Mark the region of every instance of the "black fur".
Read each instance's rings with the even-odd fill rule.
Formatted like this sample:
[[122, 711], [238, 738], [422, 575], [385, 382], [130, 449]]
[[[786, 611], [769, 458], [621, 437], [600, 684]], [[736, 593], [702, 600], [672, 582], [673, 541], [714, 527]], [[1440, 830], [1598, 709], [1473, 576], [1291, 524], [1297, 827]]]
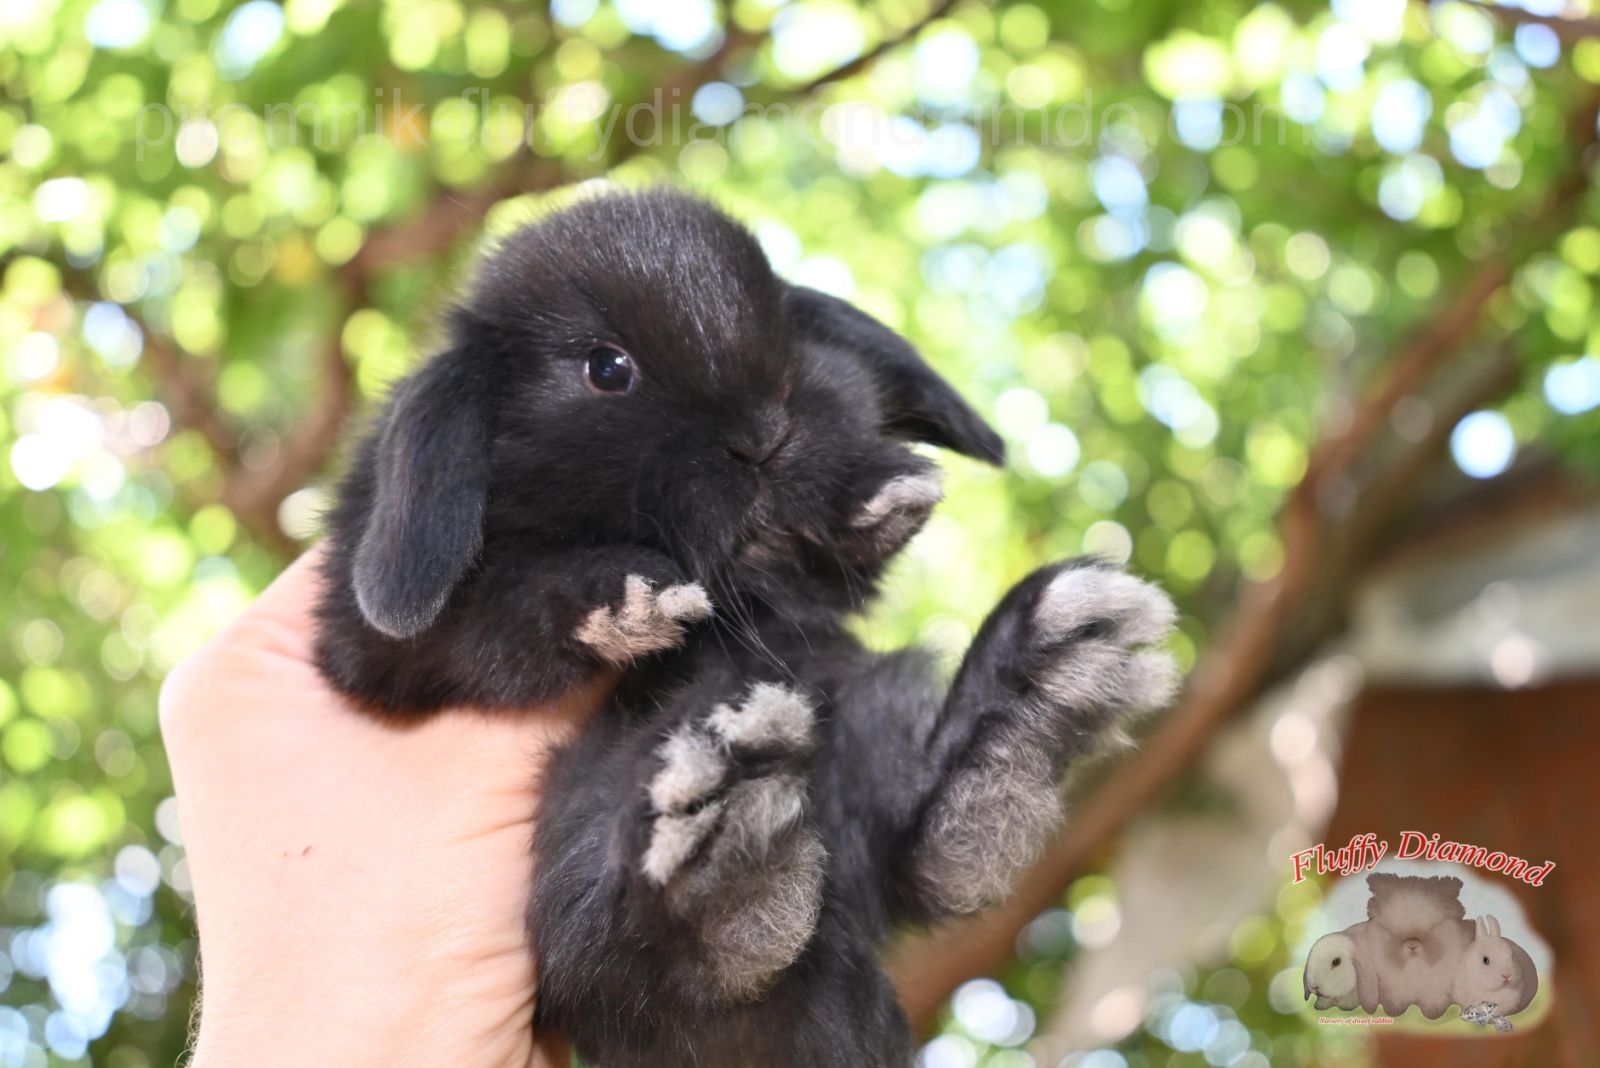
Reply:
[[[949, 828], [1001, 821], [1026, 853], [1050, 828], [1042, 797], [1087, 737], [1135, 701], [1116, 688], [1040, 682], [1094, 647], [1128, 667], [1120, 607], [1067, 634], [1050, 632], [1042, 599], [1069, 564], [1043, 569], [1017, 587], [986, 623], [948, 695], [920, 653], [869, 653], [843, 625], [871, 594], [882, 568], [927, 517], [930, 464], [905, 445], [919, 439], [999, 463], [1002, 442], [897, 334], [833, 297], [781, 283], [748, 233], [708, 205], [675, 192], [594, 197], [516, 233], [486, 261], [472, 296], [452, 314], [449, 347], [405, 382], [356, 454], [332, 516], [317, 648], [322, 669], [345, 692], [386, 715], [423, 714], [455, 703], [513, 709], [546, 699], [602, 670], [609, 656], [585, 628], [661, 602], [637, 600], [696, 582], [709, 592], [713, 616], [654, 623], [659, 649], [630, 653], [616, 695], [576, 742], [553, 756], [537, 834], [530, 931], [540, 970], [539, 1025], [565, 1031], [597, 1066], [906, 1066], [913, 1044], [875, 952], [894, 924], [941, 919], [961, 888], [938, 887]], [[587, 355], [606, 344], [633, 355], [640, 381], [629, 395], [597, 394], [584, 381]], [[667, 739], [715, 767], [698, 780]], [[1014, 777], [1010, 802], [970, 790]], [[880, 495], [897, 478], [911, 490]]]

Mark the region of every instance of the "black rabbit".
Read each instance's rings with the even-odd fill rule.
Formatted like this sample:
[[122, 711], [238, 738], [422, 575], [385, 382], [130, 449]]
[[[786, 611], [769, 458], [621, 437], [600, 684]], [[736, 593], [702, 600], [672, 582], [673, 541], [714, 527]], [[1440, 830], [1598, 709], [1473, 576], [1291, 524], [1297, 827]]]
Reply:
[[377, 427], [360, 445], [332, 515], [318, 645], [322, 669], [345, 692], [385, 714], [424, 714], [444, 706], [527, 707], [612, 667], [622, 671], [610, 704], [548, 766], [528, 927], [541, 972], [536, 1023], [566, 1033], [595, 1066], [907, 1066], [914, 1044], [876, 953], [891, 927], [971, 912], [1002, 897], [1060, 816], [1057, 783], [1069, 763], [1127, 711], [1165, 702], [1177, 675], [1166, 654], [1141, 649], [1167, 634], [1174, 610], [1160, 591], [1094, 560], [1049, 565], [1021, 581], [989, 616], [948, 687], [919, 651], [868, 652], [844, 626], [940, 498], [936, 467], [907, 445], [920, 440], [998, 464], [1002, 442], [897, 334], [838, 299], [777, 279], [751, 234], [706, 203], [674, 192], [594, 196], [514, 233], [485, 263], [473, 294], [450, 318], [450, 345], [399, 386]]

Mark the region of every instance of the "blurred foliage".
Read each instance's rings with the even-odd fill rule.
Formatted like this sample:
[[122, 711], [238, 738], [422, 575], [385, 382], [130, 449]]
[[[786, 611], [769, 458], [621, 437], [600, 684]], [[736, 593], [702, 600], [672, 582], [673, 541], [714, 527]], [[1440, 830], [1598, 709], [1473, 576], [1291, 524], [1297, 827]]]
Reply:
[[[1485, 262], [1503, 262], [1510, 280], [1483, 309], [1490, 330], [1514, 338], [1520, 386], [1458, 426], [1450, 443], [1460, 470], [1485, 478], [1534, 453], [1594, 467], [1600, 454], [1599, 220], [1587, 192], [1550, 218], [1551, 190], [1577, 179], [1572, 149], [1591, 141], [1600, 41], [1466, 3], [1342, 0], [1334, 4], [1089, 0], [955, 5], [927, 24], [920, 2], [596, 0], [465, 5], [455, 0], [7, 0], [0, 12], [0, 445], [0, 588], [8, 590], [0, 658], [0, 1066], [83, 1061], [128, 1068], [173, 1062], [184, 1046], [195, 980], [190, 901], [154, 709], [162, 675], [268, 581], [316, 509], [323, 448], [296, 451], [304, 423], [348, 374], [357, 399], [377, 393], [429, 346], [436, 314], [482, 235], [502, 232], [583, 180], [674, 181], [708, 192], [751, 223], [784, 274], [851, 297], [910, 335], [1007, 433], [1017, 462], [1003, 475], [952, 460], [951, 498], [900, 570], [873, 636], [957, 647], [1006, 583], [1045, 558], [1098, 550], [1161, 578], [1185, 605], [1180, 653], [1192, 661], [1240, 579], [1270, 577], [1281, 555], [1273, 514], [1322, 428], [1339, 425], [1394, 347]], [[1168, 975], [1132, 1035], [1080, 1065], [1307, 1064], [1341, 1054], [1292, 999], [1270, 996], [1289, 970], [1284, 914], [1270, 913], [1235, 942], [1237, 959]], [[1031, 928], [1008, 987], [970, 986], [953, 1014], [928, 1064], [1018, 1066], [1031, 1023], [1044, 1020], [1086, 914], [1110, 890], [1089, 881]], [[908, 42], [835, 79], [828, 71], [909, 30]], [[1421, 434], [1433, 410], [1419, 402], [1397, 430]]]

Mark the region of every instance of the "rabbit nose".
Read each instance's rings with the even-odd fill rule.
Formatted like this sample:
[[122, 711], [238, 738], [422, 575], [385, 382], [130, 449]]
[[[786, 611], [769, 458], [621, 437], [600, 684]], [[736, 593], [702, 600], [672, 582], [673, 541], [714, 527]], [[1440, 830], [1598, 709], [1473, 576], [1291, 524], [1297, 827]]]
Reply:
[[787, 414], [781, 408], [769, 407], [756, 412], [754, 417], [737, 431], [729, 435], [726, 442], [727, 450], [736, 458], [753, 466], [762, 466], [772, 458], [788, 439], [791, 427]]

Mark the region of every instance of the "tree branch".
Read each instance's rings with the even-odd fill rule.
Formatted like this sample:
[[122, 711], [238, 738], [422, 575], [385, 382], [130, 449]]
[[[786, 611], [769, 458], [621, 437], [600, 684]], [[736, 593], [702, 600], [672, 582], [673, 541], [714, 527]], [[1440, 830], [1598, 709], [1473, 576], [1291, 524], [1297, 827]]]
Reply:
[[202, 377], [184, 366], [185, 359], [167, 339], [156, 333], [130, 309], [124, 310], [138, 325], [144, 341], [142, 364], [153, 382], [175, 425], [196, 430], [202, 435], [223, 467], [228, 470], [240, 464], [240, 448], [237, 433], [220, 412], [210, 375]]
[[[531, 148], [531, 118], [521, 146], [488, 183], [470, 192], [438, 194], [420, 215], [370, 233], [352, 262], [358, 270], [369, 273], [405, 262], [440, 254], [480, 225], [493, 205], [511, 197], [558, 188], [576, 178], [557, 161], [537, 156]], [[745, 48], [757, 46], [763, 38], [731, 27], [720, 44], [709, 56], [680, 70], [676, 76], [653, 88], [650, 97], [635, 102], [631, 107], [650, 106], [658, 100], [677, 99], [718, 78], [729, 59]], [[627, 137], [607, 155], [606, 168], [611, 168], [639, 154], [649, 143], [646, 139]]]
[[[285, 556], [293, 555], [299, 548], [279, 522], [278, 513], [284, 499], [297, 490], [323, 467], [335, 446], [355, 402], [354, 376], [342, 344], [342, 331], [336, 328], [324, 344], [320, 364], [321, 385], [311, 412], [285, 434], [273, 463], [259, 471], [237, 466], [225, 484], [222, 499], [259, 541]], [[367, 277], [363, 271], [350, 269], [339, 273], [344, 296], [341, 324], [351, 311], [368, 304]]]
[[[400, 263], [439, 254], [477, 226], [495, 204], [510, 197], [554, 189], [574, 179], [558, 162], [535, 156], [526, 142], [491, 181], [474, 191], [437, 196], [420, 215], [371, 233], [352, 262], [368, 273]], [[761, 46], [766, 36], [729, 27], [720, 46], [705, 58], [683, 69], [674, 77], [653, 88], [649, 97], [635, 102], [633, 107], [678, 101], [721, 76], [728, 61], [744, 50]], [[926, 14], [860, 55], [779, 94], [785, 98], [800, 99], [863, 71], [892, 49], [911, 39], [954, 7], [958, 0], [937, 0]], [[650, 138], [625, 137], [607, 156], [605, 169], [615, 168], [653, 145]]]
[[923, 16], [910, 23], [897, 33], [883, 38], [876, 45], [859, 56], [817, 76], [803, 83], [793, 91], [795, 95], [807, 96], [830, 84], [847, 79], [868, 68], [886, 53], [918, 35], [926, 26], [943, 17], [954, 7], [957, 0], [937, 0]]

